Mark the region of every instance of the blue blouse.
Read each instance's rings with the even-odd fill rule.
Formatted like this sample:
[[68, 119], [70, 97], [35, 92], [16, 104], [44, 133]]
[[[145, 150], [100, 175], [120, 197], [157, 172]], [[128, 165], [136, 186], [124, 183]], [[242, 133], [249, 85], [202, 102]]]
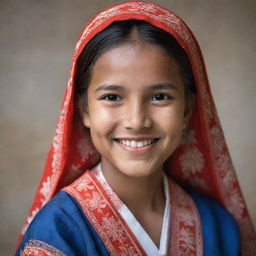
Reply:
[[[60, 256], [65, 255], [71, 256], [75, 255], [102, 256], [110, 255], [101, 239], [92, 226], [85, 215], [78, 202], [70, 195], [63, 191], [59, 191], [55, 197], [51, 200], [40, 210], [31, 223], [15, 255], [19, 256], [26, 244], [35, 246], [46, 249], [54, 255]], [[232, 216], [216, 201], [190, 189], [186, 190], [192, 197], [196, 204], [200, 214], [202, 225], [204, 256], [236, 256], [240, 255], [240, 239], [238, 227]]]

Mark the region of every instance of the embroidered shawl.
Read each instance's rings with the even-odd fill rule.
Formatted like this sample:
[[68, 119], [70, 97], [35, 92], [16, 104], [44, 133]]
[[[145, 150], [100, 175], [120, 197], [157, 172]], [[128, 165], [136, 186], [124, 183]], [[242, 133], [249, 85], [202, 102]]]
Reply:
[[[66, 192], [74, 197], [82, 207], [83, 211], [98, 234], [101, 238], [107, 249], [111, 255], [129, 255], [144, 256], [149, 255], [139, 239], [131, 229], [128, 224], [122, 216], [120, 209], [124, 207], [124, 204], [112, 190], [108, 184], [96, 177], [99, 171], [96, 166], [92, 171], [88, 171], [73, 183], [63, 189]], [[200, 217], [196, 206], [192, 198], [179, 186], [170, 180], [167, 192], [170, 194], [171, 216], [171, 225], [170, 235], [168, 243], [167, 254], [163, 255], [178, 255], [203, 256], [203, 247]], [[152, 252], [150, 255], [157, 255]]]
[[56, 131], [48, 156], [43, 174], [28, 218], [20, 236], [19, 241], [33, 218], [43, 205], [53, 197], [60, 189], [69, 184], [82, 175], [85, 170], [93, 168], [99, 161], [100, 157], [92, 143], [88, 129], [82, 126], [76, 107], [74, 93], [75, 79], [77, 59], [88, 41], [114, 21], [134, 19], [143, 20], [171, 34], [178, 42], [186, 52], [191, 64], [197, 90], [197, 100], [195, 109], [190, 122], [190, 130], [177, 149], [165, 165], [166, 172], [179, 182], [183, 184], [188, 184], [196, 190], [212, 196], [218, 200], [234, 217], [239, 225], [241, 234], [243, 256], [256, 255], [256, 240], [254, 232], [229, 154], [211, 93], [202, 54], [195, 37], [185, 23], [176, 15], [164, 7], [149, 2], [139, 1], [129, 1], [105, 9], [87, 23], [76, 46], [67, 87], [62, 104], [60, 116], [57, 124]]

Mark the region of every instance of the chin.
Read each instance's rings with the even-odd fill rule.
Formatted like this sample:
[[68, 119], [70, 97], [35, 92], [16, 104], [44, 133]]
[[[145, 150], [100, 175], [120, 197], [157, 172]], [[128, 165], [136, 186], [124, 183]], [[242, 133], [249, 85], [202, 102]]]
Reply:
[[117, 167], [117, 170], [123, 174], [127, 176], [135, 178], [139, 178], [151, 176], [151, 175], [161, 171], [163, 169], [160, 167], [150, 166], [144, 163], [138, 162], [140, 163], [136, 163], [130, 163], [125, 166], [121, 166]]

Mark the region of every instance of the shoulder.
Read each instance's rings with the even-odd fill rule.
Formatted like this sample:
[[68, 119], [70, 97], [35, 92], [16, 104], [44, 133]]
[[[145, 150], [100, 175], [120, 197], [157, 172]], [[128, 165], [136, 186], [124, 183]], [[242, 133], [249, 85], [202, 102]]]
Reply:
[[233, 223], [236, 227], [236, 224], [233, 218], [229, 212], [216, 200], [211, 197], [198, 192], [191, 189], [186, 189], [189, 194], [191, 195], [199, 209], [199, 211], [200, 211], [208, 215], [212, 215], [219, 219], [220, 216], [222, 220], [226, 220], [229, 222], [226, 224], [233, 226]]
[[[39, 211], [29, 226], [27, 231], [24, 236], [19, 248], [15, 255], [56, 255], [60, 256], [65, 255], [71, 256], [80, 255], [109, 255], [109, 254], [99, 236], [84, 213], [80, 205], [75, 198], [66, 192], [60, 191]], [[31, 254], [29, 250], [33, 250]]]
[[[71, 255], [76, 255], [69, 251], [69, 245], [65, 242], [71, 243], [75, 243], [78, 236], [81, 235], [81, 224], [84, 223], [83, 218], [80, 207], [70, 195], [65, 192], [61, 191], [52, 199], [38, 212], [33, 220], [30, 224], [27, 231], [24, 236], [22, 242], [18, 251], [30, 250], [34, 250], [54, 252], [53, 256], [54, 255], [62, 255], [61, 252], [62, 251]], [[61, 250], [58, 254], [55, 254], [59, 251], [57, 250]]]
[[67, 193], [62, 191], [61, 191], [55, 195], [37, 214], [31, 223], [29, 229], [33, 228], [34, 229], [36, 228], [44, 231], [48, 231], [48, 232], [54, 228], [56, 232], [57, 227], [59, 232], [64, 232], [68, 231], [70, 224], [72, 227], [79, 226], [79, 222], [82, 217], [82, 211], [80, 207], [77, 203], [76, 200]]
[[63, 191], [60, 191], [40, 210], [36, 216], [34, 221], [37, 221], [38, 219], [45, 220], [49, 221], [50, 219], [53, 221], [58, 221], [63, 218], [70, 219], [71, 222], [73, 218], [77, 220], [77, 215], [80, 215], [82, 211], [79, 205], [75, 199], [67, 193]]
[[[215, 246], [215, 251], [218, 248], [220, 255], [239, 255], [240, 251], [240, 238], [239, 229], [237, 224], [233, 217], [218, 201], [212, 198], [201, 193], [195, 191], [191, 189], [186, 189], [189, 194], [191, 195], [195, 202], [199, 212], [201, 220], [202, 226], [203, 236], [204, 242], [204, 246], [206, 250]], [[214, 255], [219, 255], [218, 253]]]

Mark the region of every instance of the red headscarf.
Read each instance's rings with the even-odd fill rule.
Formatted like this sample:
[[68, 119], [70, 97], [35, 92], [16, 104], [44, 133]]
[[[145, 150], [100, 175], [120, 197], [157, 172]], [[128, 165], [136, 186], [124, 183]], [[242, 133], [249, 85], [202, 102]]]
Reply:
[[101, 12], [87, 23], [76, 46], [69, 79], [62, 106], [60, 116], [53, 141], [48, 156], [43, 174], [28, 218], [19, 240], [34, 216], [44, 204], [48, 201], [61, 189], [72, 182], [83, 173], [86, 169], [90, 169], [97, 164], [100, 158], [91, 141], [89, 130], [82, 125], [75, 102], [74, 91], [77, 59], [88, 41], [108, 26], [115, 21], [134, 19], [143, 20], [171, 34], [178, 42], [186, 52], [191, 63], [197, 91], [197, 100], [195, 109], [191, 119], [190, 129], [178, 148], [166, 164], [166, 172], [181, 183], [189, 184], [194, 189], [215, 197], [233, 215], [240, 227], [243, 255], [256, 255], [256, 242], [255, 235], [238, 183], [225, 141], [210, 90], [203, 58], [198, 44], [193, 34], [184, 22], [169, 10], [156, 4], [140, 1], [129, 1], [109, 8]]

